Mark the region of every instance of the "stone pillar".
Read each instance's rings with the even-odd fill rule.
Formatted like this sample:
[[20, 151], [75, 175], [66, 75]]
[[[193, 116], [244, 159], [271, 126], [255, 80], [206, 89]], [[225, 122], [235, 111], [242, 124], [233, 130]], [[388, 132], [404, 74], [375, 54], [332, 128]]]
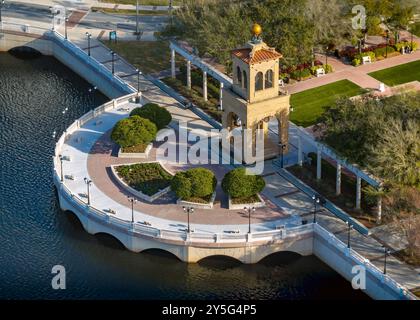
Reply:
[[336, 194], [337, 196], [341, 194], [341, 173], [342, 167], [340, 163], [338, 161], [337, 163], [336, 180]]
[[298, 135], [298, 164], [299, 166], [303, 166], [302, 151], [302, 143], [300, 135]]
[[204, 101], [208, 101], [207, 86], [207, 72], [205, 71], [203, 71], [203, 97]]
[[192, 90], [191, 89], [191, 61], [189, 60], [187, 60], [187, 85], [188, 89]]
[[357, 177], [356, 188], [356, 209], [360, 209], [361, 207], [361, 179], [358, 175]]
[[322, 163], [322, 155], [321, 150], [318, 146], [317, 149], [317, 174], [316, 179], [319, 180], [321, 179], [322, 171], [321, 173]]
[[175, 79], [176, 77], [176, 71], [175, 54], [175, 50], [171, 49], [171, 77]]
[[222, 82], [220, 82], [220, 98], [219, 102], [220, 106], [220, 110], [223, 111], [223, 93], [224, 83]]

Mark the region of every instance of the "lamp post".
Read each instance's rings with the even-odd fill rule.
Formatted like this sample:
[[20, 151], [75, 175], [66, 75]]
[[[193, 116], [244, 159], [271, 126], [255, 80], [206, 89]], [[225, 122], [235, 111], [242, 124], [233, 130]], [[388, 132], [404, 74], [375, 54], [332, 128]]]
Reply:
[[128, 200], [131, 204], [131, 217], [132, 215], [131, 221], [133, 225], [134, 223], [134, 204], [138, 202], [137, 201], [136, 199], [132, 197], [128, 197]]
[[67, 24], [69, 20], [66, 16], [65, 21], [65, 39], [67, 40], [68, 39], [68, 35]]
[[414, 49], [413, 51], [413, 40], [414, 42], [413, 37], [413, 32], [412, 28], [410, 28], [411, 42], [410, 53], [413, 53]]
[[115, 54], [117, 54], [113, 51], [111, 51], [112, 61], [112, 72], [113, 76], [115, 72], [115, 68], [114, 64], [115, 60]]
[[384, 246], [384, 269], [383, 273], [386, 274], [387, 272], [387, 257], [390, 253], [390, 250]]
[[96, 107], [95, 100], [95, 92], [97, 89], [97, 87], [95, 86], [90, 88], [88, 89], [90, 90], [88, 90], [91, 95], [91, 100], [92, 110]]
[[142, 74], [140, 70], [138, 69], [136, 69], [137, 75], [137, 90], [136, 103], [140, 103], [140, 75]]
[[62, 111], [63, 119], [63, 129], [65, 133], [66, 131], [66, 121], [65, 116], [68, 110], [68, 107], [67, 107]]
[[281, 168], [284, 168], [284, 150], [285, 150], [287, 146], [288, 145], [283, 143], [283, 142], [280, 142], [279, 144], [281, 151]]
[[2, 10], [4, 3], [5, 5], [5, 0], [0, 0], [0, 24], [2, 21]]
[[353, 227], [353, 225], [348, 221], [346, 221], [346, 223], [348, 227], [348, 237], [347, 246], [350, 250], [351, 244], [351, 231]]
[[173, 24], [173, 0], [169, 0], [169, 5], [170, 19], [170, 23], [172, 27]]
[[62, 183], [64, 181], [63, 166], [64, 157], [60, 154], [59, 156], [60, 164], [60, 179]]
[[251, 231], [251, 213], [255, 212], [255, 207], [244, 207], [244, 210], [246, 210], [248, 214], [249, 229], [248, 232], [250, 235]]
[[316, 223], [316, 217], [317, 209], [317, 205], [320, 204], [321, 200], [319, 195], [314, 194], [312, 197], [312, 198], [314, 205], [314, 212], [313, 223]]
[[389, 30], [384, 31], [386, 32], [386, 59], [388, 54], [388, 49], [389, 35]]
[[88, 43], [88, 56], [91, 56], [91, 48], [90, 44], [91, 42], [91, 37], [92, 35], [88, 32], [86, 32], [87, 39]]
[[90, 205], [90, 185], [92, 184], [92, 180], [89, 179], [85, 177], [84, 180], [84, 181], [87, 186], [87, 191], [88, 205]]
[[136, 3], [136, 30], [135, 34], [137, 35], [137, 39], [139, 40], [139, 1], [137, 0]]
[[194, 208], [192, 207], [187, 207], [183, 206], [183, 209], [186, 214], [187, 212], [187, 225], [188, 225], [187, 229], [187, 233], [190, 233], [191, 229], [190, 228], [190, 213], [194, 213]]

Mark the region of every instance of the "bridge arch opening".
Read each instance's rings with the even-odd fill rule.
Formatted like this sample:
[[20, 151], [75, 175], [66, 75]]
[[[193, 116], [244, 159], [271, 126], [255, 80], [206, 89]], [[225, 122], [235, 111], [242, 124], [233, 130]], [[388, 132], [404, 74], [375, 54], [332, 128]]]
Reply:
[[43, 55], [42, 54], [41, 52], [31, 47], [27, 46], [20, 46], [12, 48], [8, 52], [8, 53], [19, 59], [27, 60], [28, 59], [34, 59], [39, 57]]
[[262, 258], [258, 263], [259, 263], [266, 266], [271, 266], [288, 265], [293, 263], [303, 257], [302, 255], [296, 252], [290, 251], [278, 251], [280, 252], [275, 252], [268, 255]]
[[112, 235], [108, 233], [103, 232], [99, 232], [94, 234], [94, 236], [99, 243], [104, 246], [108, 248], [119, 250], [126, 250], [126, 248], [122, 242], [119, 239]]
[[198, 262], [199, 265], [205, 267], [212, 269], [219, 270], [225, 270], [234, 268], [238, 267], [243, 264], [242, 263], [241, 261], [236, 258], [230, 256], [224, 255], [213, 255], [200, 259]]
[[168, 260], [169, 263], [169, 261], [174, 262], [180, 262], [181, 260], [180, 258], [173, 253], [169, 251], [163, 249], [155, 248], [151, 248], [141, 251], [141, 255], [142, 254], [153, 259], [154, 258], [163, 258]]

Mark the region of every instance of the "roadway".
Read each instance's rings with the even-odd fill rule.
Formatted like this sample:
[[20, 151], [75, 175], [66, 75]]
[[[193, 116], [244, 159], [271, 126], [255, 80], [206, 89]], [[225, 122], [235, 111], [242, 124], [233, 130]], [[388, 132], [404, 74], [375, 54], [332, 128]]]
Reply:
[[[80, 21], [78, 25], [79, 27], [87, 29], [112, 30], [118, 30], [127, 33], [133, 33], [136, 29], [136, 16], [134, 15], [115, 14], [98, 12], [86, 11], [87, 13]], [[30, 20], [32, 24], [52, 24], [52, 16], [49, 4], [38, 4], [18, 2], [9, 2], [4, 5], [2, 12], [2, 16], [11, 22], [15, 19], [20, 20]], [[152, 16], [154, 15], [140, 15], [139, 22], [139, 27], [142, 32], [154, 34], [154, 32], [162, 30], [168, 21], [168, 16], [162, 15]], [[72, 12], [77, 8], [71, 8], [67, 10]], [[70, 17], [70, 12], [66, 14]]]

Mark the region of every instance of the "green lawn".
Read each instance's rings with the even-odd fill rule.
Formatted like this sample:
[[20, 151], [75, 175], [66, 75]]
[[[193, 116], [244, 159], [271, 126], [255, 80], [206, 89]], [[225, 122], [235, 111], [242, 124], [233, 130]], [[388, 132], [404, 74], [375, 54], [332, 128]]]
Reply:
[[409, 63], [390, 68], [374, 72], [369, 74], [369, 75], [378, 80], [384, 83], [389, 86], [393, 86], [417, 80], [420, 81], [420, 61], [415, 61], [410, 63]]
[[170, 54], [169, 43], [166, 41], [119, 41], [116, 43], [108, 41], [103, 41], [105, 45], [117, 53], [144, 73], [147, 74], [162, 71], [170, 68]]
[[335, 103], [339, 98], [356, 96], [365, 93], [365, 90], [353, 83], [347, 80], [341, 80], [341, 81], [318, 87], [294, 94], [291, 97], [291, 105], [294, 110], [290, 115], [291, 121], [300, 126], [307, 127], [316, 123], [318, 118], [323, 112], [325, 107], [329, 106]]

